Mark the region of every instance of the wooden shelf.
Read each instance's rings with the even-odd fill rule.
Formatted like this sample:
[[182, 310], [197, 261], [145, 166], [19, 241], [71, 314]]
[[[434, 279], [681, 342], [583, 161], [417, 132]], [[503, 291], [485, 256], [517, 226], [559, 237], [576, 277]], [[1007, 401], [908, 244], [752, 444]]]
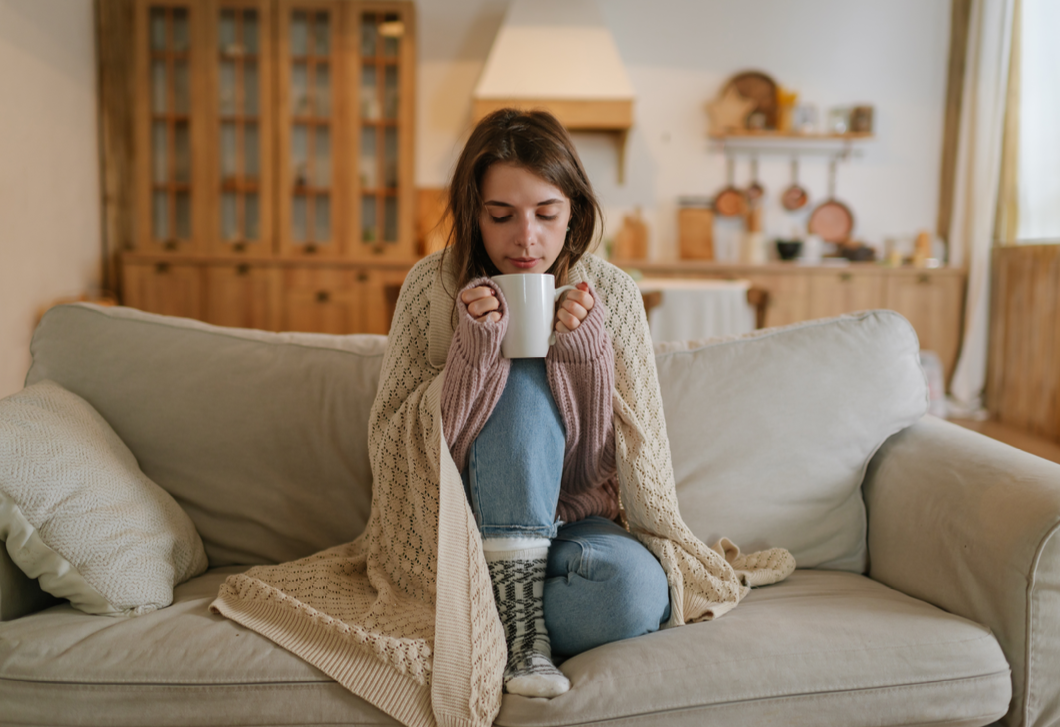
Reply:
[[802, 134], [772, 130], [741, 130], [722, 134], [711, 133], [709, 138], [727, 154], [780, 155], [794, 156], [801, 155], [824, 155], [842, 159], [860, 155], [860, 151], [854, 147], [875, 138], [871, 132], [823, 133]]
[[822, 133], [806, 133], [784, 132], [773, 130], [738, 130], [722, 134], [711, 133], [710, 138], [719, 140], [740, 139], [750, 138], [758, 140], [763, 139], [772, 139], [818, 141], [828, 140], [833, 141], [842, 141], [865, 140], [874, 138], [874, 134], [870, 132]]

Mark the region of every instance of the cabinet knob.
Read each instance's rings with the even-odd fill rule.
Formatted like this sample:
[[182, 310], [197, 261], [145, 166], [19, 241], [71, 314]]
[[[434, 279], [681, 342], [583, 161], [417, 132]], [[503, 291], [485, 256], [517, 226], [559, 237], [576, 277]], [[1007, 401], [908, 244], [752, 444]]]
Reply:
[[309, 243], [304, 246], [305, 253], [309, 254], [313, 254], [317, 252], [317, 248], [315, 244]]
[[232, 246], [233, 251], [240, 253], [246, 251], [246, 246], [244, 241], [238, 241], [240, 242], [235, 242]]
[[326, 290], [322, 290], [317, 292], [316, 297], [317, 302], [324, 303], [328, 302], [330, 299], [330, 293]]
[[178, 243], [176, 239], [171, 239], [164, 242], [163, 246], [165, 250], [170, 251], [176, 250], [178, 246]]
[[920, 273], [917, 278], [917, 284], [930, 284], [931, 280], [930, 276], [924, 273]]
[[362, 271], [357, 274], [357, 280], [360, 282], [366, 282], [369, 278], [368, 273]]
[[839, 273], [839, 280], [842, 282], [850, 282], [853, 277], [851, 273], [847, 272]]
[[236, 271], [238, 275], [243, 276], [248, 275], [251, 267], [247, 264], [240, 264], [236, 266]]
[[155, 270], [157, 274], [165, 274], [169, 272], [170, 268], [170, 264], [165, 262], [160, 262], [155, 264]]

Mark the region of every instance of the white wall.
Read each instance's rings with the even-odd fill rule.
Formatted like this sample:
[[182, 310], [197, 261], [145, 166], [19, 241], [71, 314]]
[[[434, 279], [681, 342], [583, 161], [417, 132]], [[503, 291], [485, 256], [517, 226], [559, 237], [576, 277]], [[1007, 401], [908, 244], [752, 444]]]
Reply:
[[29, 340], [42, 307], [58, 298], [83, 294], [99, 284], [101, 244], [93, 18], [91, 0], [0, 0], [0, 398], [21, 389], [29, 363]]
[[[725, 157], [708, 143], [705, 105], [732, 74], [750, 68], [762, 70], [824, 112], [831, 106], [867, 103], [875, 106], [876, 139], [865, 145], [863, 157], [839, 165], [837, 195], [853, 209], [856, 237], [879, 246], [885, 237], [934, 230], [937, 208], [949, 32], [949, 3], [942, 0], [888, 0], [882, 3], [835, 0], [597, 0], [636, 89], [635, 125], [627, 146], [627, 183], [618, 186], [614, 145], [605, 135], [579, 135], [575, 140], [608, 216], [609, 230], [617, 229], [623, 214], [640, 205], [652, 229], [652, 257], [676, 258], [675, 225], [677, 196], [711, 195], [725, 185]], [[444, 186], [470, 123], [470, 96], [508, 3], [503, 0], [418, 0], [419, 52], [417, 151], [417, 185]], [[811, 192], [811, 204], [797, 215], [785, 212], [778, 203], [779, 192], [790, 182], [790, 156], [768, 156], [760, 159], [759, 176], [767, 191], [765, 224], [767, 233], [783, 235], [804, 224], [813, 205], [827, 196], [827, 164], [824, 157], [806, 157], [801, 164], [800, 179]], [[736, 183], [750, 182], [749, 162], [746, 158], [737, 167]], [[718, 235], [733, 231], [723, 223]]]

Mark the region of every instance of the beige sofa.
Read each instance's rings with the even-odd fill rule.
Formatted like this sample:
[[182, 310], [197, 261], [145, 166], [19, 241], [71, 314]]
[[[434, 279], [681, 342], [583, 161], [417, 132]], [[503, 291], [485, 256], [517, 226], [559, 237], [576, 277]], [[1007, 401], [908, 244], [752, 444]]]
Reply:
[[[746, 550], [775, 545], [790, 548], [801, 567], [783, 583], [756, 589], [734, 611], [713, 622], [694, 624], [598, 648], [562, 663], [573, 690], [553, 701], [506, 696], [496, 724], [544, 727], [567, 725], [986, 725], [1051, 725], [1060, 722], [1060, 560], [1054, 533], [1060, 518], [1060, 467], [923, 414], [927, 394], [912, 330], [896, 313], [871, 312], [704, 344], [661, 344], [656, 355], [683, 517], [704, 541], [726, 534]], [[53, 380], [90, 403], [129, 447], [145, 474], [169, 492], [195, 525], [209, 560], [209, 571], [174, 587], [172, 605], [134, 618], [88, 615], [45, 594], [0, 553], [0, 725], [385, 725], [397, 723], [281, 647], [207, 610], [223, 579], [252, 565], [294, 559], [354, 538], [364, 526], [371, 505], [365, 429], [385, 342], [383, 337], [267, 333], [227, 329], [125, 309], [78, 304], [51, 309], [35, 332], [28, 384]]]

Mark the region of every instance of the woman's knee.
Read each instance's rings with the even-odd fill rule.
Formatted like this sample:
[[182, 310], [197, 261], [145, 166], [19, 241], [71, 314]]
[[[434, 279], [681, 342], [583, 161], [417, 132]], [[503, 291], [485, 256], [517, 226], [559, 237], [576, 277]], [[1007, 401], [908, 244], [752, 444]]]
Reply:
[[568, 537], [555, 540], [549, 554], [548, 580], [546, 584], [545, 616], [551, 633], [554, 629], [560, 641], [557, 651], [569, 655], [609, 642], [642, 635], [657, 630], [670, 615], [669, 590], [664, 571], [652, 554], [637, 541], [617, 528], [615, 533], [600, 534], [598, 527], [581, 527], [582, 535], [574, 535], [577, 531], [567, 530]]
[[615, 629], [630, 637], [656, 631], [669, 616], [669, 590], [665, 573], [660, 564], [648, 550], [638, 543], [623, 554], [620, 560], [610, 563], [605, 573], [612, 599], [622, 607], [617, 608]]

